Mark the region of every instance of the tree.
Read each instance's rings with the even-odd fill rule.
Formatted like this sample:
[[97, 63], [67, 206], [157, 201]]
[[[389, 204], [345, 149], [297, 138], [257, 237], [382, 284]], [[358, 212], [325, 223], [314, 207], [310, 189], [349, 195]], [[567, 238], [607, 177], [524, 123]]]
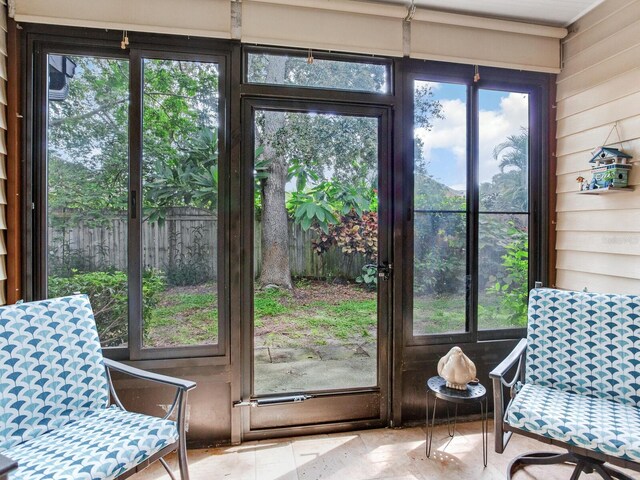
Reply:
[[486, 182], [481, 185], [481, 193], [480, 197], [484, 208], [500, 211], [526, 211], [528, 207], [528, 193], [529, 133], [527, 128], [521, 126], [520, 133], [507, 136], [506, 140], [493, 148], [493, 158], [499, 162], [500, 172], [493, 176], [491, 183]]
[[[289, 229], [285, 206], [288, 184], [296, 189], [289, 194], [297, 205], [293, 218], [307, 228], [314, 222], [322, 226], [330, 213], [336, 222], [338, 216], [330, 207], [329, 190], [324, 189], [323, 183], [340, 181], [341, 185], [366, 191], [377, 187], [378, 127], [376, 118], [343, 115], [264, 111], [256, 115], [256, 137], [259, 146], [263, 148], [259, 163], [267, 165], [266, 173], [259, 183], [262, 226], [262, 255], [259, 284], [291, 288], [291, 277], [289, 263]], [[251, 55], [248, 77], [253, 81], [272, 84], [310, 85], [326, 87], [338, 85], [342, 88], [367, 91], [381, 91], [386, 81], [384, 68], [374, 64], [317, 61], [310, 65], [301, 58], [266, 55]], [[431, 87], [425, 86], [416, 92], [416, 118], [420, 125], [430, 129], [432, 117], [442, 111], [439, 102], [433, 101]]]

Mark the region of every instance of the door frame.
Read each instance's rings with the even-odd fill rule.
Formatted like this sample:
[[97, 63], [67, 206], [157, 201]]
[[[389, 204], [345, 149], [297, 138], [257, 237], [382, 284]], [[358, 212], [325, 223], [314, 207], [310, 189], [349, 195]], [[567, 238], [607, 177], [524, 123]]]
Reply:
[[[240, 322], [241, 350], [240, 354], [241, 372], [240, 384], [242, 403], [250, 403], [253, 399], [253, 339], [254, 239], [254, 119], [256, 110], [332, 113], [342, 115], [374, 117], [378, 119], [378, 150], [379, 206], [379, 235], [378, 262], [394, 263], [393, 248], [393, 171], [392, 138], [393, 109], [389, 106], [340, 102], [318, 99], [267, 98], [259, 96], [247, 96], [242, 99], [242, 145], [240, 177], [241, 243], [241, 309]], [[378, 291], [377, 386], [373, 387], [313, 392], [315, 397], [305, 402], [254, 408], [241, 408], [241, 438], [247, 440], [360, 428], [387, 426], [390, 416], [391, 378], [393, 274], [391, 279], [380, 283]]]

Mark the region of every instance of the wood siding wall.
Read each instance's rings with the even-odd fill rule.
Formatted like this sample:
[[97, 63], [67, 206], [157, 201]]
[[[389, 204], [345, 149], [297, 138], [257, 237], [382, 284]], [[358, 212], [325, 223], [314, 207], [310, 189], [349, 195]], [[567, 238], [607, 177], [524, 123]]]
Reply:
[[[564, 66], [557, 83], [557, 180], [556, 231], [557, 267], [556, 285], [561, 288], [605, 292], [640, 293], [640, 0], [608, 0], [570, 26], [571, 33], [563, 43]], [[590, 178], [589, 166], [590, 152], [603, 143], [616, 121], [624, 150], [635, 158], [629, 182], [636, 191], [603, 195], [583, 195], [576, 193], [579, 188], [575, 178], [581, 175]], [[617, 134], [614, 130], [608, 143], [618, 142]]]

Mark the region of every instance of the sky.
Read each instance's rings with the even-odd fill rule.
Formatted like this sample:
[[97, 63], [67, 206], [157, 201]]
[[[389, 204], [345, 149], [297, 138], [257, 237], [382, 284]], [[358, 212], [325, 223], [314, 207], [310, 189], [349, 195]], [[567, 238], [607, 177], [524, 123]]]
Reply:
[[[456, 190], [464, 190], [466, 186], [466, 86], [462, 85], [428, 82], [431, 86], [434, 94], [433, 98], [442, 104], [443, 119], [434, 119], [432, 130], [416, 129], [415, 134], [424, 142], [423, 155], [427, 162], [427, 171], [437, 180]], [[493, 148], [506, 140], [509, 135], [519, 133], [522, 126], [528, 128], [528, 95], [520, 93], [486, 90], [479, 90], [479, 139], [480, 182], [489, 182], [495, 174], [499, 172], [499, 162], [493, 158]]]

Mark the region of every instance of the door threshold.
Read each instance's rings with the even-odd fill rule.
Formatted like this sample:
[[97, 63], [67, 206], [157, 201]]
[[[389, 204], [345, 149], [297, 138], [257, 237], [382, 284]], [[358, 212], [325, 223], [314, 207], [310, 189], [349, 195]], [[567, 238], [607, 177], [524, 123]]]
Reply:
[[280, 438], [345, 432], [359, 430], [378, 428], [383, 428], [388, 426], [387, 421], [382, 419], [371, 419], [367, 420], [359, 420], [317, 424], [275, 428], [268, 428], [250, 431], [243, 434], [243, 442], [259, 440], [275, 439]]

